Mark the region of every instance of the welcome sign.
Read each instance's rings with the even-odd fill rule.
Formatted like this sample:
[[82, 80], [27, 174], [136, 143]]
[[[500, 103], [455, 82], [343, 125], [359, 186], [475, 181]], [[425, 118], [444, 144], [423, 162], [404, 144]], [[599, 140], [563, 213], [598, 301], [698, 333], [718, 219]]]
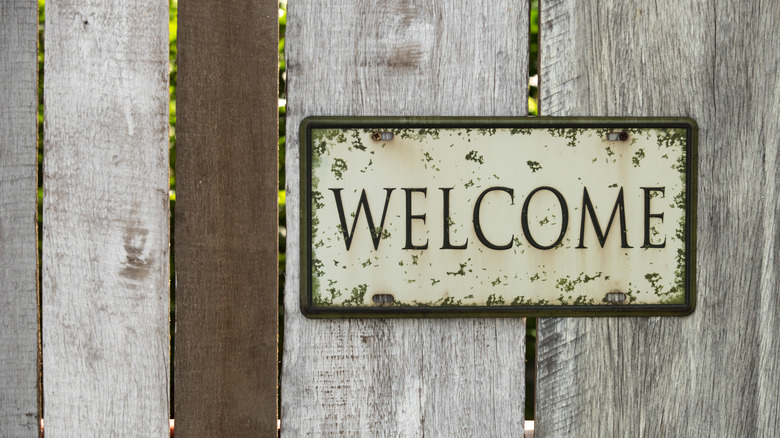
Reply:
[[301, 309], [308, 317], [685, 315], [693, 311], [695, 303], [695, 215], [696, 125], [691, 119], [455, 118], [351, 118], [319, 117], [305, 119], [301, 126]]

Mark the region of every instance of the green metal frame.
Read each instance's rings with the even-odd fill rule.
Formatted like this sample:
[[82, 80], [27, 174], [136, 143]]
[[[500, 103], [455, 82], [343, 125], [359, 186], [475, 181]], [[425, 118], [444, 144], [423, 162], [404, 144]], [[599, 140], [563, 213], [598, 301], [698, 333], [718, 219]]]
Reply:
[[[417, 318], [446, 317], [603, 317], [648, 316], [686, 316], [694, 311], [696, 304], [696, 238], [698, 143], [698, 126], [694, 119], [683, 117], [439, 117], [332, 117], [319, 116], [305, 118], [300, 125], [300, 231], [300, 307], [303, 314], [310, 318], [394, 318], [413, 317]], [[687, 130], [686, 159], [685, 240], [685, 300], [683, 304], [580, 305], [425, 306], [405, 307], [323, 307], [313, 306], [311, 284], [312, 274], [311, 245], [312, 219], [311, 176], [311, 130], [320, 128], [339, 129], [366, 128], [388, 129], [401, 128], [651, 128], [682, 128]]]

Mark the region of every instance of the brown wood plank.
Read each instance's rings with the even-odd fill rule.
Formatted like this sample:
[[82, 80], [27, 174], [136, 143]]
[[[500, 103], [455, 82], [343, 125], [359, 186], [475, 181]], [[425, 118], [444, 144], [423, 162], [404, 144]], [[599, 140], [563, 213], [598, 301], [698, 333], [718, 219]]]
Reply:
[[43, 306], [43, 357], [46, 436], [127, 436], [162, 437], [168, 434], [169, 332], [168, 105], [168, 10], [163, 1], [75, 0], [46, 2], [44, 219], [42, 272]]
[[519, 436], [523, 435], [525, 323], [522, 319], [309, 320], [302, 316], [299, 306], [300, 257], [299, 246], [299, 124], [304, 117], [312, 115], [451, 115], [462, 116], [527, 114], [528, 2], [498, 1], [487, 3], [450, 0], [423, 3], [388, 0], [289, 1], [286, 39], [288, 84], [287, 149], [287, 273], [285, 303], [285, 338], [282, 380], [282, 436]]
[[39, 401], [38, 365], [39, 359], [38, 332], [37, 253], [36, 215], [37, 185], [36, 121], [37, 117], [37, 2], [33, 0], [11, 0], [0, 5], [0, 106], [0, 436], [27, 437], [38, 436]]
[[647, 318], [541, 319], [539, 325], [536, 437], [652, 436], [656, 437], [707, 436], [774, 436], [780, 423], [780, 265], [776, 259], [780, 249], [780, 179], [777, 172], [780, 152], [780, 84], [777, 79], [777, 67], [780, 63], [780, 4], [774, 1], [675, 1], [559, 0], [541, 3], [541, 110], [543, 115], [690, 116], [699, 121], [697, 310], [685, 318]]
[[175, 221], [176, 292], [175, 409], [177, 437], [249, 436], [276, 436], [277, 424], [277, 182], [277, 78], [278, 14], [276, 1], [239, 1], [181, 0], [178, 11], [177, 166], [177, 197]]

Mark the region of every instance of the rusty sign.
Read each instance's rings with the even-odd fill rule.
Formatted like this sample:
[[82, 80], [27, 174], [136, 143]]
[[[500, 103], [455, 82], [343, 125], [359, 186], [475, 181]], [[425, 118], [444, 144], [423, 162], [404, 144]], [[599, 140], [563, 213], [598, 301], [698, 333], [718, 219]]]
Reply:
[[691, 119], [459, 118], [352, 118], [310, 117], [301, 124], [301, 309], [308, 317], [569, 316], [685, 315], [693, 311], [695, 300], [696, 123]]

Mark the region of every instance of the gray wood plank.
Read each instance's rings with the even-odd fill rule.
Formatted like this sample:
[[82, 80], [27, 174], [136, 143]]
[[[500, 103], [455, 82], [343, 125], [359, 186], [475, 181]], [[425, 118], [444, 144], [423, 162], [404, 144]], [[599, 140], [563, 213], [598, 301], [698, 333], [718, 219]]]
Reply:
[[38, 320], [36, 208], [37, 196], [37, 5], [36, 0], [13, 0], [0, 4], [0, 103], [0, 316], [0, 436], [27, 437], [38, 436], [39, 400], [38, 365], [39, 361]]
[[277, 241], [278, 151], [278, 2], [190, 0], [179, 3], [177, 122], [177, 195], [175, 225], [176, 288], [177, 319], [175, 357], [175, 409], [177, 437], [277, 437], [277, 391], [278, 245]]
[[591, 1], [558, 0], [541, 3], [541, 113], [550, 116], [589, 115], [692, 116], [700, 126], [697, 270], [698, 304], [694, 315], [682, 318], [543, 319], [539, 323], [537, 411], [537, 437], [670, 436], [773, 436], [780, 424], [780, 306], [780, 267], [776, 258], [780, 248], [780, 180], [777, 173], [780, 126], [780, 85], [776, 73], [780, 60], [780, 4], [773, 1]]
[[419, 3], [390, 0], [339, 0], [331, 2], [297, 0], [288, 4], [287, 49], [288, 109], [287, 124], [287, 272], [285, 300], [285, 338], [282, 380], [282, 436], [521, 436], [523, 432], [525, 327], [523, 319], [308, 320], [299, 310], [299, 175], [298, 128], [303, 117], [311, 115], [525, 115], [527, 110], [528, 2], [495, 1], [491, 3], [448, 1]]
[[45, 142], [43, 260], [43, 357], [46, 436], [168, 436], [169, 333], [168, 322], [169, 293], [168, 130], [168, 11], [166, 2], [146, 0], [127, 2], [120, 0], [47, 1], [46, 34]]

